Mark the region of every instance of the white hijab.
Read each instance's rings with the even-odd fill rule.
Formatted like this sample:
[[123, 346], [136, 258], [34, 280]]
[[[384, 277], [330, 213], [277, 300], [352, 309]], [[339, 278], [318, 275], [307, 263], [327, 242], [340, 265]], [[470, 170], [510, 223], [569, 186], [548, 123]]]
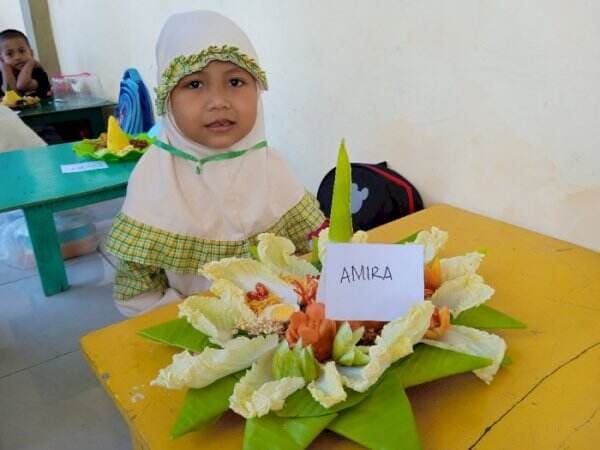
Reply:
[[[139, 161], [130, 178], [123, 212], [132, 219], [162, 230], [203, 239], [226, 241], [242, 240], [264, 231], [274, 224], [303, 197], [305, 191], [282, 157], [271, 148], [254, 150], [234, 159], [206, 163], [198, 175], [194, 163], [153, 146]], [[163, 72], [176, 56], [196, 54], [212, 45], [228, 45], [237, 47], [241, 52], [258, 61], [253, 46], [240, 28], [224, 16], [208, 11], [196, 11], [170, 16], [163, 28], [156, 47], [159, 83]], [[265, 139], [262, 103], [259, 96], [256, 122], [252, 131], [229, 149], [218, 150], [203, 146], [185, 137], [174, 122], [167, 99], [167, 111], [163, 119], [161, 140], [197, 158], [201, 158], [230, 150], [248, 149]]]
[[0, 103], [0, 152], [9, 151], [19, 149], [46, 146], [46, 143], [27, 126], [16, 113]]

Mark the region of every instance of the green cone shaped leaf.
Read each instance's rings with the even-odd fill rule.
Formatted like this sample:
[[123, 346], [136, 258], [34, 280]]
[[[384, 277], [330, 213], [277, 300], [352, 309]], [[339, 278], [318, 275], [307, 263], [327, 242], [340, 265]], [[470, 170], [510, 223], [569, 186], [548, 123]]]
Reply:
[[340, 364], [346, 366], [353, 366], [366, 365], [369, 361], [368, 355], [356, 346], [358, 342], [362, 337], [364, 333], [364, 326], [352, 331], [348, 322], [344, 322], [338, 330], [335, 337], [333, 345], [333, 359]]
[[360, 366], [368, 364], [368, 363], [370, 359], [367, 353], [364, 353], [359, 347], [355, 347], [354, 352], [354, 357], [352, 365], [355, 366]]
[[352, 347], [353, 334], [351, 328], [347, 322], [343, 322], [337, 331], [334, 339], [333, 348], [333, 359], [338, 360], [344, 356]]
[[294, 351], [289, 349], [287, 341], [283, 340], [278, 346], [274, 354], [272, 364], [272, 374], [275, 379], [279, 379], [287, 377], [302, 377], [302, 372], [299, 359], [297, 355]]
[[311, 346], [307, 347], [303, 347], [300, 339], [293, 349], [289, 348], [287, 341], [282, 340], [273, 356], [272, 367], [272, 372], [273, 378], [278, 379], [286, 377], [303, 377], [307, 384], [318, 377], [318, 366]]
[[351, 208], [351, 168], [344, 140], [342, 140], [339, 149], [336, 168], [330, 216], [329, 239], [333, 242], [342, 243], [349, 242], [353, 235]]
[[317, 378], [319, 373], [318, 368], [317, 362], [315, 358], [312, 350], [312, 346], [302, 348], [300, 363], [301, 363], [302, 374], [306, 382], [309, 383]]

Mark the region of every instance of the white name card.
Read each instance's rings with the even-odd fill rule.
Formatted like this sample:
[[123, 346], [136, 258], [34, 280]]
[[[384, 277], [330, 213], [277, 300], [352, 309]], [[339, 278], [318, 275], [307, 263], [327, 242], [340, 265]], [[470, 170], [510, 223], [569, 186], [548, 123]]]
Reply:
[[389, 321], [404, 315], [412, 305], [424, 301], [424, 254], [422, 245], [372, 244], [330, 244], [328, 246], [321, 279], [318, 300], [326, 304], [326, 318], [336, 320], [362, 320]]
[[60, 166], [62, 173], [69, 173], [82, 172], [86, 171], [104, 169], [108, 168], [108, 164], [104, 161], [92, 161], [88, 162], [69, 164], [64, 164]]

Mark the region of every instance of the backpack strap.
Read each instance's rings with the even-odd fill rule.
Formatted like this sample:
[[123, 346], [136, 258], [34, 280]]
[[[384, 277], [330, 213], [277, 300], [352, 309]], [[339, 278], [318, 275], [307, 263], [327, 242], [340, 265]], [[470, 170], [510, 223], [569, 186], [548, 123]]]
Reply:
[[368, 164], [356, 163], [356, 165], [366, 168], [374, 172], [388, 180], [404, 189], [407, 195], [408, 201], [409, 214], [415, 212], [415, 208], [414, 191], [412, 185], [404, 179], [387, 172], [381, 168], [376, 165]]

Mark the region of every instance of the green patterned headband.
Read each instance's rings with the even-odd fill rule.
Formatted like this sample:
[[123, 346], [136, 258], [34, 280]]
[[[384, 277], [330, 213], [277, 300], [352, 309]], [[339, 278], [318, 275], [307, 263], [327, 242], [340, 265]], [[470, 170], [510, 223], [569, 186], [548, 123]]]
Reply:
[[156, 94], [156, 107], [159, 115], [163, 115], [166, 110], [166, 100], [170, 91], [174, 88], [181, 79], [189, 74], [203, 70], [210, 62], [215, 61], [232, 62], [250, 73], [258, 82], [262, 89], [266, 90], [268, 87], [265, 73], [256, 62], [256, 61], [240, 51], [237, 47], [224, 45], [222, 46], [210, 46], [199, 53], [186, 56], [182, 55], [173, 59], [169, 65], [163, 72], [160, 83], [155, 90]]

